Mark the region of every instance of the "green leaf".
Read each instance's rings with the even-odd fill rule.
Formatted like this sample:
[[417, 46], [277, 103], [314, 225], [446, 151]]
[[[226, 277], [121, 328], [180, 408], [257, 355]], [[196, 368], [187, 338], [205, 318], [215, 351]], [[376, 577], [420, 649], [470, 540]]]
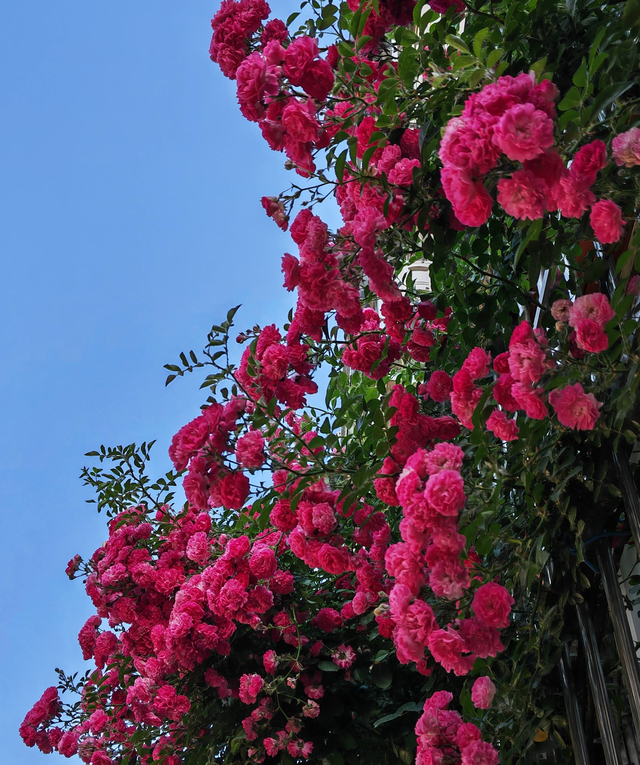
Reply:
[[629, 28], [640, 24], [640, 0], [627, 0], [623, 13], [623, 21]]
[[471, 53], [467, 45], [460, 37], [453, 35], [446, 35], [445, 41], [447, 44], [464, 53], [469, 54]]
[[374, 722], [373, 727], [376, 728], [385, 723], [394, 720], [408, 712], [418, 712], [422, 711], [422, 705], [413, 702], [409, 702], [404, 704], [393, 713], [385, 715]]
[[492, 69], [500, 59], [505, 51], [499, 48], [493, 50], [489, 53], [486, 61], [486, 65], [488, 69]]
[[340, 41], [337, 46], [338, 50], [341, 55], [346, 57], [351, 58], [355, 55], [355, 52], [351, 46], [344, 41]]
[[487, 36], [490, 31], [490, 27], [485, 27], [478, 32], [475, 37], [473, 41], [473, 51], [475, 55], [478, 59], [482, 59], [482, 50], [484, 42]]
[[568, 92], [562, 100], [558, 105], [558, 109], [561, 111], [565, 111], [574, 107], [580, 104], [581, 100], [581, 95], [577, 88], [574, 85]]
[[331, 661], [323, 660], [318, 663], [318, 667], [321, 671], [330, 672], [337, 672], [339, 669], [339, 667]]
[[578, 70], [574, 74], [572, 80], [573, 84], [578, 87], [582, 88], [586, 85], [588, 80], [587, 73], [587, 61], [583, 58], [581, 65]]
[[335, 170], [336, 176], [339, 182], [343, 183], [344, 172], [349, 150], [345, 149], [338, 157], [336, 161]]
[[591, 113], [593, 115], [605, 110], [616, 100], [621, 96], [635, 84], [632, 80], [628, 82], [616, 83], [606, 88], [598, 93], [590, 107]]

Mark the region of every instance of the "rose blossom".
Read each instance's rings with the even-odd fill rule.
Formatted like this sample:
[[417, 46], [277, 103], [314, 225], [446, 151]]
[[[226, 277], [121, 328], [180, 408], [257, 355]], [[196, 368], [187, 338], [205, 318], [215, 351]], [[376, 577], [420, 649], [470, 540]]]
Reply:
[[566, 323], [569, 319], [569, 311], [573, 305], [573, 301], [566, 299], [560, 299], [553, 302], [551, 309], [551, 313], [554, 319], [558, 322]]
[[249, 469], [259, 469], [263, 464], [265, 459], [264, 448], [264, 438], [259, 430], [253, 430], [240, 437], [236, 444], [235, 454], [239, 464]]
[[461, 761], [463, 765], [499, 765], [499, 755], [495, 748], [490, 744], [481, 740], [471, 741], [461, 752], [462, 757]]
[[489, 677], [485, 676], [480, 677], [474, 682], [471, 693], [471, 700], [475, 707], [479, 709], [488, 709], [491, 707], [496, 691], [496, 687]]
[[509, 626], [509, 616], [514, 600], [505, 588], [501, 585], [495, 582], [490, 582], [479, 587], [474, 596], [472, 604], [472, 608], [477, 617], [486, 624], [493, 627], [501, 628]]
[[598, 172], [606, 166], [606, 147], [603, 141], [599, 140], [595, 140], [579, 149], [575, 156], [571, 165], [570, 172], [571, 176], [578, 181], [581, 186], [590, 187], [595, 182]]
[[436, 370], [431, 375], [426, 385], [426, 393], [435, 401], [441, 403], [449, 400], [452, 388], [452, 379], [447, 373], [441, 370]]
[[475, 656], [467, 656], [463, 657], [462, 654], [466, 650], [466, 646], [457, 632], [448, 628], [447, 630], [439, 629], [433, 631], [428, 638], [428, 646], [433, 656], [447, 672], [454, 671], [454, 674], [459, 676], [467, 674], [472, 668]]
[[509, 159], [522, 162], [533, 159], [553, 144], [553, 122], [544, 111], [539, 110], [531, 103], [513, 105], [503, 114], [494, 131], [493, 140], [506, 155]]
[[466, 499], [464, 492], [464, 484], [461, 476], [456, 470], [443, 470], [429, 477], [425, 489], [424, 495], [430, 506], [439, 513], [443, 515], [456, 515], [464, 506]]
[[444, 470], [460, 471], [464, 456], [464, 452], [459, 446], [445, 442], [436, 444], [432, 451], [424, 453], [423, 459], [424, 469], [428, 475], [434, 475]]
[[487, 420], [486, 425], [487, 429], [500, 439], [505, 442], [517, 440], [519, 429], [514, 419], [510, 420], [503, 411], [498, 410], [494, 410]]
[[608, 347], [608, 339], [607, 335], [597, 322], [591, 319], [580, 319], [576, 325], [576, 340], [578, 347], [592, 353], [598, 353], [604, 350]]
[[612, 150], [613, 156], [618, 166], [632, 167], [636, 165], [640, 165], [640, 128], [634, 127], [629, 130], [620, 134], [613, 139], [612, 146]]
[[583, 319], [592, 319], [598, 323], [603, 329], [610, 320], [615, 317], [615, 312], [610, 305], [608, 298], [603, 293], [591, 293], [577, 298], [572, 306], [569, 310], [569, 325], [575, 329], [579, 321]]
[[316, 39], [304, 35], [292, 41], [286, 50], [284, 60], [283, 71], [285, 75], [293, 85], [300, 85], [307, 67], [318, 54], [318, 45]]
[[242, 508], [250, 490], [249, 479], [244, 473], [238, 471], [230, 473], [223, 478], [219, 486], [221, 500], [224, 507], [228, 509], [239, 510]]
[[603, 244], [610, 244], [618, 241], [622, 234], [622, 229], [626, 224], [622, 217], [622, 212], [619, 206], [610, 200], [605, 199], [597, 202], [592, 206], [590, 216], [590, 223], [598, 240]]
[[580, 382], [573, 385], [569, 385], [561, 389], [556, 389], [550, 392], [549, 401], [557, 415], [560, 423], [567, 427], [579, 430], [592, 430], [600, 415], [599, 410], [604, 404], [598, 401], [592, 393], [586, 394]]
[[317, 140], [319, 127], [315, 115], [315, 108], [310, 100], [306, 103], [293, 98], [289, 100], [282, 113], [282, 124], [291, 138], [296, 141], [302, 143], [313, 141]]
[[511, 394], [518, 404], [530, 418], [539, 420], [543, 419], [547, 416], [548, 412], [547, 408], [544, 402], [544, 396], [545, 392], [544, 388], [534, 388], [522, 383], [514, 383], [511, 387]]
[[533, 220], [542, 218], [547, 207], [547, 185], [543, 179], [538, 178], [529, 170], [522, 169], [514, 172], [510, 178], [503, 178], [498, 181], [498, 202], [509, 215], [521, 220]]
[[246, 704], [254, 704], [259, 694], [262, 689], [264, 682], [263, 678], [257, 674], [244, 674], [240, 679], [239, 699]]

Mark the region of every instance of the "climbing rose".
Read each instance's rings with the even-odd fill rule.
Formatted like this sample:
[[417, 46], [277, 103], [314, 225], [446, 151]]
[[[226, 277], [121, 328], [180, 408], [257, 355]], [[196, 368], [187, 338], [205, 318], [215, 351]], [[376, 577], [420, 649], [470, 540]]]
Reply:
[[503, 178], [498, 181], [498, 202], [509, 215], [521, 220], [527, 219], [532, 220], [542, 218], [546, 209], [547, 193], [547, 185], [544, 180], [536, 177], [532, 171], [523, 169], [514, 172], [510, 178]]
[[551, 391], [549, 395], [549, 401], [557, 415], [560, 422], [563, 426], [579, 430], [592, 430], [600, 415], [599, 410], [604, 404], [598, 401], [592, 393], [586, 394], [580, 382], [562, 388]]
[[517, 440], [519, 429], [514, 419], [509, 419], [503, 411], [498, 410], [494, 410], [487, 420], [486, 425], [487, 429], [500, 439], [505, 442]]
[[264, 682], [263, 678], [257, 674], [244, 674], [240, 679], [240, 683], [239, 696], [240, 700], [246, 704], [254, 704], [259, 694], [262, 689]]
[[569, 319], [569, 311], [573, 305], [573, 301], [566, 299], [560, 299], [553, 302], [551, 309], [551, 313], [554, 319], [558, 322], [566, 323]]
[[431, 375], [426, 385], [426, 392], [433, 400], [440, 403], [449, 400], [452, 388], [452, 379], [446, 372], [439, 370], [435, 370]]
[[591, 319], [582, 319], [577, 322], [576, 327], [576, 340], [578, 347], [592, 353], [598, 353], [604, 350], [608, 347], [608, 339], [607, 335], [597, 322]]
[[263, 465], [265, 457], [264, 450], [264, 440], [260, 431], [255, 430], [247, 433], [239, 438], [236, 445], [235, 455], [239, 463], [244, 467], [251, 469], [258, 469]]
[[598, 240], [603, 244], [610, 244], [616, 242], [620, 239], [622, 233], [622, 229], [626, 224], [622, 217], [622, 212], [619, 206], [610, 200], [605, 199], [597, 202], [592, 206], [590, 216], [590, 223]]
[[636, 165], [640, 165], [640, 128], [634, 127], [629, 130], [615, 137], [612, 143], [612, 150], [613, 156], [618, 166], [632, 167]]
[[490, 582], [479, 587], [474, 596], [472, 606], [473, 610], [478, 618], [489, 626], [500, 628], [509, 626], [509, 616], [514, 600], [505, 588], [501, 585], [495, 582]]
[[615, 312], [610, 305], [608, 298], [603, 293], [591, 293], [577, 298], [574, 303], [569, 309], [569, 326], [576, 328], [579, 321], [583, 319], [591, 319], [597, 322], [600, 327], [604, 329], [605, 325], [615, 316]]
[[506, 155], [509, 159], [522, 162], [533, 159], [553, 144], [553, 122], [546, 113], [538, 109], [531, 103], [515, 104], [505, 112], [494, 129], [493, 140]]
[[242, 508], [250, 490], [248, 477], [243, 472], [232, 472], [225, 476], [220, 483], [220, 496], [224, 507], [230, 509], [239, 510]]
[[490, 744], [480, 740], [476, 740], [469, 743], [461, 752], [462, 758], [462, 765], [499, 765], [499, 755], [495, 748]]
[[466, 498], [464, 492], [463, 478], [456, 470], [442, 470], [428, 479], [425, 489], [425, 497], [431, 507], [439, 513], [447, 516], [456, 515], [464, 506]]
[[481, 676], [475, 681], [471, 693], [472, 702], [477, 709], [487, 709], [491, 707], [496, 691], [496, 687], [489, 677], [485, 676]]

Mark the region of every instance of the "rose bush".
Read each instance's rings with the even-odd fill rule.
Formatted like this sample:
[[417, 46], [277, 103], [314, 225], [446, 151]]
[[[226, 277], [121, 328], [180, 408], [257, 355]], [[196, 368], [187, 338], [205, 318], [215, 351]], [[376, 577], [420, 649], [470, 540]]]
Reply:
[[[168, 381], [203, 368], [208, 399], [169, 445], [174, 471], [153, 482], [145, 474], [149, 445], [99, 449], [83, 475], [109, 516], [109, 540], [86, 561], [76, 555], [66, 568], [71, 578], [82, 578], [96, 612], [79, 631], [80, 648], [96, 667], [79, 678], [63, 674], [27, 714], [19, 732], [27, 744], [92, 763], [322, 762], [485, 763], [531, 762], [546, 739], [568, 758], [570, 745], [556, 669], [563, 643], [575, 633], [574, 604], [601, 598], [587, 548], [592, 538], [614, 532], [622, 544], [628, 537], [610, 457], [638, 437], [637, 252], [638, 129], [637, 31], [623, 5], [496, 2], [476, 7], [463, 2], [364, 0], [303, 2], [308, 20], [273, 18], [265, 0], [224, 0], [212, 23], [211, 58], [236, 85], [239, 109], [297, 177], [285, 193], [260, 199], [267, 216], [290, 234], [298, 254], [283, 254], [284, 288], [296, 292], [297, 306], [283, 326], [256, 327], [236, 335], [244, 349], [236, 365], [232, 332], [237, 308], [211, 330], [204, 351], [168, 365]], [[319, 202], [334, 197], [343, 221], [335, 233], [321, 220]], [[329, 379], [320, 396], [319, 371]]]

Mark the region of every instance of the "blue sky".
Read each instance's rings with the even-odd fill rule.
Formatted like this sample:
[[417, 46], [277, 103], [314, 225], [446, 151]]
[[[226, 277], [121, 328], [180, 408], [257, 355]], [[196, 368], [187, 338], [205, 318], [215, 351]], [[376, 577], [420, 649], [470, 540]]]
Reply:
[[[211, 324], [221, 320], [230, 306], [243, 302], [238, 328], [284, 320], [293, 297], [281, 288], [280, 257], [293, 243], [264, 215], [259, 198], [287, 187], [291, 175], [282, 168], [282, 156], [269, 151], [257, 128], [238, 115], [234, 88], [208, 59], [209, 21], [219, 3], [200, 0], [109, 1], [5, 2], [0, 8], [4, 44], [0, 48], [0, 78], [4, 118], [0, 126], [0, 249], [3, 267], [0, 282], [0, 389], [3, 438], [0, 442], [0, 497], [3, 525], [0, 703], [0, 749], [3, 761], [15, 765], [47, 762], [46, 756], [22, 746], [16, 731], [23, 716], [47, 685], [55, 684], [54, 666], [70, 671], [84, 668], [75, 636], [92, 609], [80, 583], [65, 578], [64, 567], [75, 552], [87, 556], [106, 539], [105, 520], [84, 502], [90, 496], [78, 479], [85, 452], [99, 445], [157, 439], [155, 467], [160, 471], [169, 467], [166, 449], [174, 431], [194, 416], [202, 399], [198, 379], [178, 381], [165, 390], [163, 364], [175, 361], [180, 350], [199, 349]], [[285, 18], [296, 3], [274, 0], [273, 12]]]

